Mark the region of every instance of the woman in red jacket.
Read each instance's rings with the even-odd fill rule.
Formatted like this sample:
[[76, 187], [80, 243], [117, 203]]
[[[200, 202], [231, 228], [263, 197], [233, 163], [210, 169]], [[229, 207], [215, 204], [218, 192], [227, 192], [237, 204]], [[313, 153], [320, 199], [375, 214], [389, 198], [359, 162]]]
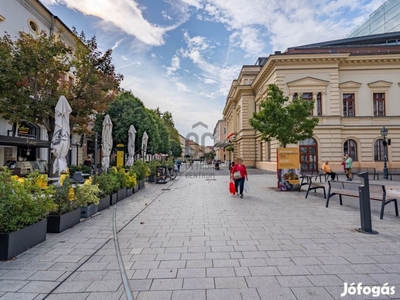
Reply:
[[240, 158], [236, 158], [235, 162], [236, 162], [234, 166], [231, 168], [230, 173], [231, 177], [234, 181], [235, 183], [236, 195], [239, 196], [238, 189], [239, 187], [240, 189], [240, 197], [243, 198], [244, 182], [245, 179], [248, 180], [248, 174], [245, 165], [243, 164], [243, 160]]

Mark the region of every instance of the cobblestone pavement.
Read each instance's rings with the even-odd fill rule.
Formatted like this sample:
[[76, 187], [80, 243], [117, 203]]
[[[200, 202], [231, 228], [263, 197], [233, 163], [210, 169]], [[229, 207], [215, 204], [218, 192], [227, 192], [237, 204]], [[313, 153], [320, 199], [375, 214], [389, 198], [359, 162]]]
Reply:
[[[250, 192], [242, 199], [228, 193], [228, 170], [223, 164], [221, 170], [204, 169], [195, 177], [196, 165], [183, 171], [177, 179], [166, 184], [147, 184], [145, 189], [60, 234], [48, 234], [46, 241], [9, 261], [0, 262], [0, 299], [92, 299], [184, 300], [289, 299], [400, 299], [400, 219], [395, 216], [393, 204], [387, 206], [383, 220], [379, 219], [380, 203], [372, 203], [372, 224], [378, 235], [361, 234], [354, 230], [361, 226], [357, 198], [345, 198], [342, 207], [334, 197], [327, 209], [321, 192], [312, 193], [305, 199], [305, 192], [280, 192], [275, 189], [276, 183], [275, 175], [261, 170], [249, 169]], [[359, 290], [368, 294], [342, 296], [345, 283], [349, 285], [362, 283]], [[386, 282], [388, 287], [395, 287], [395, 293], [387, 296]], [[374, 297], [378, 291], [382, 295]], [[348, 289], [351, 293], [357, 289]]]

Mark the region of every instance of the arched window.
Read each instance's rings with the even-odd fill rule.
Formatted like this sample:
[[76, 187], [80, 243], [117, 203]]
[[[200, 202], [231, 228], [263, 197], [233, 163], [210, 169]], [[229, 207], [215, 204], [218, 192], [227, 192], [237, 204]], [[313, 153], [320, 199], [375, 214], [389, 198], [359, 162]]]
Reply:
[[379, 139], [374, 142], [374, 161], [384, 161], [385, 150], [383, 144], [383, 139]]
[[357, 150], [357, 145], [355, 141], [350, 139], [344, 142], [343, 151], [344, 155], [348, 153], [354, 161], [358, 161]]

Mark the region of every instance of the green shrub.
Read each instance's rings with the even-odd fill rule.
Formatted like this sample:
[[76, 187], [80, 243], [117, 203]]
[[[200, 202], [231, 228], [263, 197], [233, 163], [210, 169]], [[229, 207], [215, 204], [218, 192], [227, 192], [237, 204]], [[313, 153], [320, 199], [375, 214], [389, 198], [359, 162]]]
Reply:
[[74, 191], [75, 195], [75, 201], [80, 207], [84, 207], [89, 205], [92, 204], [99, 204], [99, 199], [98, 195], [100, 195], [101, 191], [97, 185], [87, 184], [82, 184], [84, 185], [79, 185], [75, 187]]
[[161, 162], [157, 160], [153, 160], [148, 163], [148, 166], [150, 170], [150, 175], [156, 175], [156, 170], [157, 166], [161, 166]]
[[110, 195], [115, 192], [114, 191], [113, 183], [112, 182], [109, 173], [107, 173], [105, 172], [100, 175], [96, 177], [96, 183], [101, 191], [99, 196], [102, 197], [109, 195]]
[[136, 179], [140, 181], [141, 180], [145, 179], [149, 170], [147, 164], [140, 160], [136, 160], [131, 168], [132, 169], [133, 167], [135, 174], [136, 172]]
[[54, 201], [57, 206], [57, 209], [52, 211], [51, 214], [54, 215], [61, 215], [69, 212], [74, 210], [80, 206], [74, 198], [74, 192], [73, 188], [71, 184], [70, 178], [66, 177], [63, 182], [62, 186], [59, 186], [55, 187], [55, 190]]
[[0, 173], [0, 233], [7, 233], [18, 230], [38, 222], [46, 218], [52, 210], [56, 209], [56, 206], [53, 201], [54, 189], [50, 187], [42, 190], [35, 182], [35, 178], [39, 174], [37, 171], [32, 173], [29, 178], [22, 183], [13, 178], [8, 170], [3, 169]]

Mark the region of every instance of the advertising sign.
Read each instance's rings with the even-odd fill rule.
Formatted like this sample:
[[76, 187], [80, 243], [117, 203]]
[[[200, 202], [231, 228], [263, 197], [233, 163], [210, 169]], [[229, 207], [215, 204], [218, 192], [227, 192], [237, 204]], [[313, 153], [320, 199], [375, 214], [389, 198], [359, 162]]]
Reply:
[[300, 167], [299, 152], [299, 148], [277, 148], [277, 186], [279, 190], [291, 190], [298, 189], [300, 182]]

